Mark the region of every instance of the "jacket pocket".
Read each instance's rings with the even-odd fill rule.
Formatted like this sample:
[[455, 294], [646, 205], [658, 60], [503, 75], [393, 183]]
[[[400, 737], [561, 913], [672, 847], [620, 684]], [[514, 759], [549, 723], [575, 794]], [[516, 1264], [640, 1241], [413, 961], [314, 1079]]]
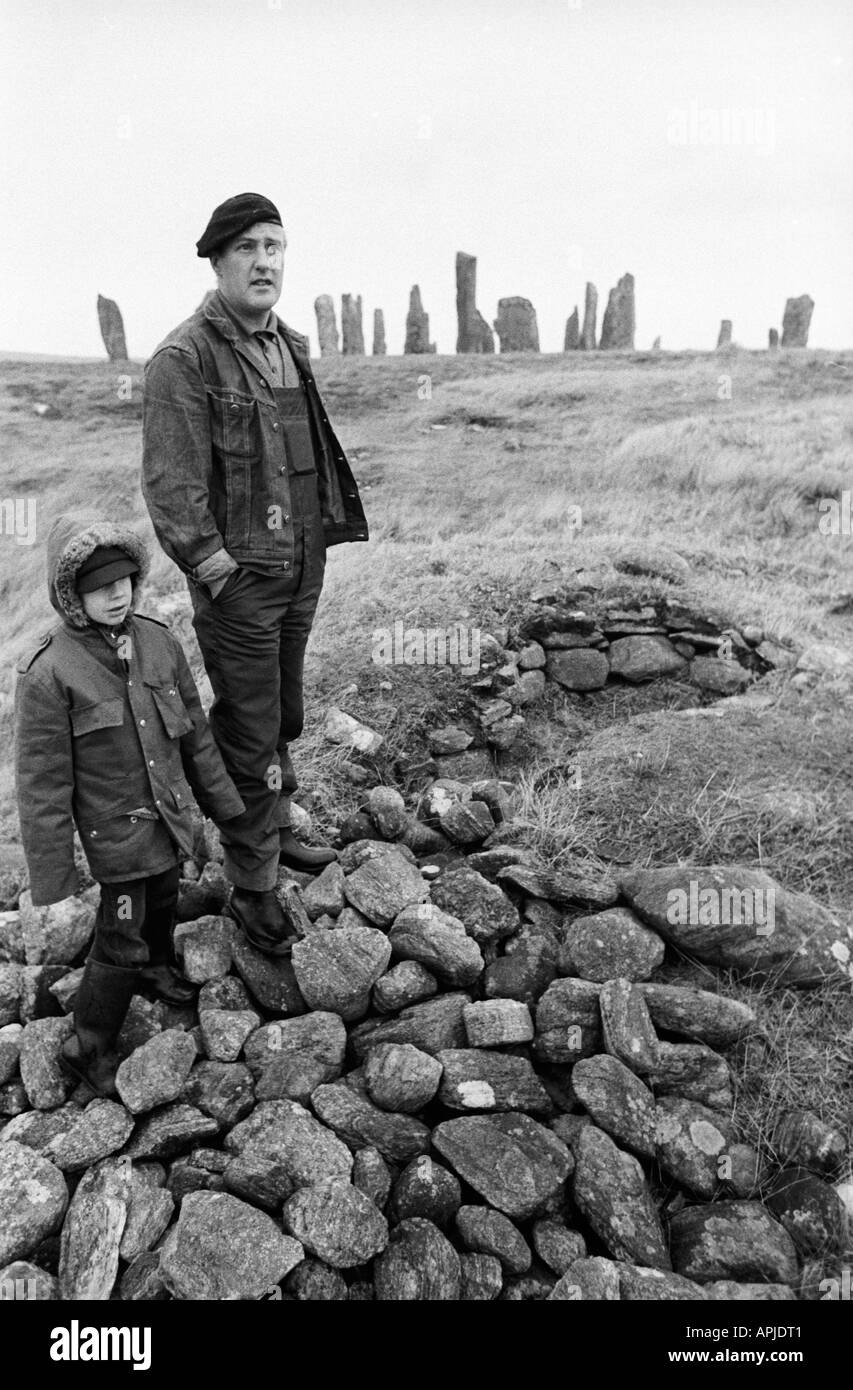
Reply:
[[193, 723], [184, 703], [177, 685], [153, 685], [149, 687], [169, 739], [177, 739], [194, 729]]
[[257, 424], [257, 401], [234, 390], [225, 389], [218, 391], [209, 390], [210, 418], [213, 444], [215, 448], [225, 456], [248, 458], [258, 455]]
[[98, 702], [69, 710], [73, 737], [80, 737], [103, 728], [118, 727], [124, 723], [124, 700], [117, 698]]
[[191, 791], [186, 780], [181, 777], [170, 783], [170, 789], [176, 808], [179, 812], [183, 812], [188, 811], [191, 806], [193, 800]]

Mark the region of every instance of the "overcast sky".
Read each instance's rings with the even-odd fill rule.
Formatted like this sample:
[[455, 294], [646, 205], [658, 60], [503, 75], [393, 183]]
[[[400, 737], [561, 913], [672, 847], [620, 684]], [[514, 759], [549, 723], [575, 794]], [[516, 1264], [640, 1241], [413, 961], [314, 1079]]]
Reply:
[[102, 356], [94, 301], [99, 292], [119, 301], [132, 357], [143, 357], [198, 304], [213, 275], [194, 250], [213, 206], [239, 191], [260, 191], [279, 205], [289, 240], [280, 316], [316, 340], [315, 295], [362, 294], [368, 351], [375, 306], [384, 308], [389, 352], [401, 352], [410, 287], [418, 282], [439, 351], [455, 351], [455, 252], [478, 256], [478, 304], [491, 323], [501, 295], [526, 295], [537, 309], [542, 350], [561, 350], [565, 319], [592, 279], [603, 307], [609, 287], [628, 269], [636, 276], [637, 346], [713, 348], [721, 317], [733, 319], [735, 342], [766, 346], [768, 326], [780, 326], [785, 297], [809, 292], [816, 301], [810, 342], [819, 347], [853, 347], [853, 4], [846, 0], [373, 0], [0, 0], [2, 151], [0, 349]]

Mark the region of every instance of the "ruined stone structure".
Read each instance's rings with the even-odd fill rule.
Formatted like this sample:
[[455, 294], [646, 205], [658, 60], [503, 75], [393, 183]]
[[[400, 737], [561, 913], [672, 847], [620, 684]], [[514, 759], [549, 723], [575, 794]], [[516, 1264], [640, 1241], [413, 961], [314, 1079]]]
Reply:
[[116, 302], [99, 294], [97, 300], [97, 309], [101, 335], [110, 360], [126, 362], [128, 358], [124, 328], [121, 314]]
[[333, 298], [327, 294], [322, 294], [315, 299], [314, 307], [316, 316], [321, 357], [336, 356], [340, 353], [337, 325]]
[[378, 308], [374, 310], [373, 329], [373, 345], [372, 349], [373, 355], [386, 355], [386, 349], [385, 328], [383, 311]]
[[429, 316], [423, 309], [420, 293], [419, 286], [414, 284], [410, 292], [409, 308], [406, 319], [405, 354], [427, 354], [436, 352], [436, 345], [429, 342]]
[[476, 257], [459, 252], [456, 258], [456, 296], [458, 331], [456, 349], [457, 353], [493, 353], [495, 349], [494, 337], [488, 324], [476, 308]]
[[494, 328], [500, 340], [500, 352], [539, 352], [539, 337], [535, 309], [529, 300], [518, 295], [499, 299], [498, 308], [498, 316], [494, 322]]
[[602, 328], [599, 348], [603, 350], [634, 349], [635, 318], [634, 295], [634, 277], [628, 272], [619, 279], [616, 287], [611, 290], [602, 322]]
[[572, 313], [566, 321], [564, 340], [564, 351], [570, 351], [578, 349], [580, 341], [578, 308], [575, 306]]
[[732, 321], [724, 318], [721, 322], [716, 346], [718, 350], [730, 347], [732, 342]]
[[585, 293], [585, 304], [584, 317], [580, 343], [580, 349], [589, 351], [596, 349], [597, 290], [592, 282], [587, 282]]
[[814, 307], [814, 302], [809, 295], [803, 295], [797, 298], [789, 298], [786, 302], [783, 320], [781, 347], [807, 347], [810, 322]]
[[342, 349], [344, 355], [364, 355], [365, 351], [362, 324], [362, 297], [342, 294]]

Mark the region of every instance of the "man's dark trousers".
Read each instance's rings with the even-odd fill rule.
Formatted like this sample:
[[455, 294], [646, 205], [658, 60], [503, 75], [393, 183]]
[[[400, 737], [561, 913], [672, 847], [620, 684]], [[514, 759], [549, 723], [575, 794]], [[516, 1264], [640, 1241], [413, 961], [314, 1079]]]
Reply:
[[281, 388], [275, 392], [287, 446], [294, 539], [293, 573], [286, 577], [240, 568], [231, 575], [213, 601], [204, 585], [188, 581], [194, 609], [194, 625], [215, 698], [210, 714], [212, 730], [228, 771], [244, 801], [246, 811], [221, 829], [226, 875], [236, 887], [258, 890], [274, 888], [278, 871], [279, 827], [289, 823], [289, 795], [297, 786], [288, 747], [303, 731], [304, 711], [302, 687], [305, 651], [323, 583], [326, 552], [309, 421], [302, 388]]

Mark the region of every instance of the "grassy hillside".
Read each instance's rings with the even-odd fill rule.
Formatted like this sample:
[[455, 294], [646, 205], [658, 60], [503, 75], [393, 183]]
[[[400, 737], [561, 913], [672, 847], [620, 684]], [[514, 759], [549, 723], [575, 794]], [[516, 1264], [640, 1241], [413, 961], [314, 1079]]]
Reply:
[[[358, 805], [358, 790], [344, 774], [344, 755], [321, 739], [323, 712], [337, 701], [386, 736], [374, 773], [415, 792], [428, 728], [466, 716], [466, 685], [459, 672], [372, 663], [374, 630], [390, 626], [514, 625], [530, 590], [542, 581], [594, 572], [608, 598], [655, 595], [666, 590], [663, 580], [629, 579], [611, 567], [621, 548], [637, 542], [674, 547], [691, 565], [679, 594], [735, 623], [757, 623], [771, 635], [803, 645], [819, 640], [849, 647], [853, 609], [853, 538], [820, 534], [818, 501], [851, 486], [853, 353], [797, 352], [778, 354], [612, 354], [320, 361], [316, 375], [363, 492], [372, 541], [333, 549], [307, 664], [308, 723], [296, 760], [318, 827], [327, 830]], [[853, 912], [853, 802], [849, 705], [837, 683], [797, 690], [778, 672], [763, 681], [764, 704], [688, 720], [676, 714], [685, 692], [673, 684], [572, 697], [553, 688], [530, 716], [524, 742], [504, 760], [521, 790], [520, 835], [555, 860], [638, 863], [735, 861], [763, 866], [791, 887], [807, 889], [837, 910]], [[139, 491], [141, 368], [124, 378], [110, 365], [6, 362], [0, 404], [6, 446], [2, 495], [37, 499], [38, 537], [31, 547], [0, 535], [0, 579], [5, 659], [0, 677], [0, 805], [7, 862], [16, 856], [10, 763], [12, 672], [16, 658], [53, 620], [44, 585], [44, 540], [56, 512], [86, 506], [150, 529]], [[833, 1122], [850, 1126], [853, 1017], [848, 999], [826, 990], [798, 998], [787, 993], [762, 999], [763, 1052], [743, 1061], [738, 1117], [748, 1136], [762, 1143], [781, 1104], [811, 1104]], [[143, 609], [169, 618], [201, 670], [182, 578], [158, 551]], [[580, 792], [551, 772], [573, 758], [585, 771]]]

